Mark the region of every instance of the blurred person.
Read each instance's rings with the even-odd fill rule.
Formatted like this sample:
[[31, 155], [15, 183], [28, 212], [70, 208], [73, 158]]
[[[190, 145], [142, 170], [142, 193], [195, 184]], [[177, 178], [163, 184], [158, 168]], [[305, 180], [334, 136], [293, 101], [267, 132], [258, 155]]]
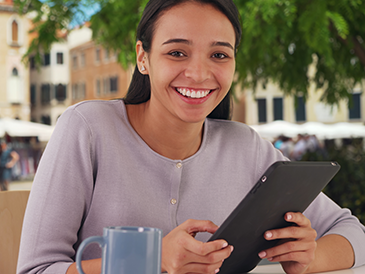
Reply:
[[291, 137], [283, 136], [282, 139], [282, 143], [279, 148], [279, 149], [283, 154], [285, 157], [290, 158], [292, 151], [293, 151], [294, 143]]
[[301, 160], [303, 155], [307, 152], [307, 138], [305, 135], [299, 134], [297, 135], [297, 139], [294, 145], [293, 149], [291, 153], [290, 159], [295, 161], [299, 161]]
[[8, 190], [9, 184], [12, 178], [12, 169], [19, 159], [19, 156], [17, 152], [16, 152], [9, 146], [8, 145], [5, 140], [1, 140], [1, 146], [0, 164], [1, 184], [1, 191], [5, 191]]

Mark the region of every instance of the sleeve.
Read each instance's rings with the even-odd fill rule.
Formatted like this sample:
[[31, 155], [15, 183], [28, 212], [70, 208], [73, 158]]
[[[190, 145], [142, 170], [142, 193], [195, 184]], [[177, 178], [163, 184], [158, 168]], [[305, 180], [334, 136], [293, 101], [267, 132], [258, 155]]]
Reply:
[[73, 245], [77, 242], [78, 232], [84, 217], [88, 211], [93, 189], [93, 176], [91, 143], [92, 133], [84, 119], [75, 108], [70, 108], [59, 118], [54, 132], [44, 152], [33, 183], [24, 219], [18, 262], [17, 273], [21, 274], [48, 273], [65, 273], [72, 263], [75, 252]]
[[339, 206], [323, 193], [321, 193], [306, 210], [304, 214], [311, 222], [313, 228], [316, 230], [318, 238], [331, 234], [336, 234], [344, 237], [351, 243], [355, 256], [355, 262], [353, 267], [361, 266], [365, 264], [365, 228], [356, 217], [352, 215], [349, 209], [339, 207]]

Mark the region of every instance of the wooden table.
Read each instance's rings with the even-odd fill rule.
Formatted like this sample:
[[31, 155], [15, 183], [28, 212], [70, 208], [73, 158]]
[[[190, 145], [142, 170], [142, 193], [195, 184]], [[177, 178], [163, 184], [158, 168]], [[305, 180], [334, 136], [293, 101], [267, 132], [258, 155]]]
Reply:
[[[260, 265], [258, 266], [250, 272], [248, 273], [257, 274], [285, 274], [280, 264], [272, 264], [268, 265]], [[351, 269], [342, 270], [326, 272], [321, 272], [319, 273], [334, 274], [365, 274], [365, 265], [360, 267]]]

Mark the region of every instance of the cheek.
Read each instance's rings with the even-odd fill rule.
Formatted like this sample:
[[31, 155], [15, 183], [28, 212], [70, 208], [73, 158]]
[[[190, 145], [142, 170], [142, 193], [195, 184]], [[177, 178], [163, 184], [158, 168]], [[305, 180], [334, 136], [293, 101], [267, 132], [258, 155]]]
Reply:
[[235, 71], [235, 67], [228, 67], [227, 69], [221, 70], [216, 73], [216, 77], [223, 89], [227, 90], [231, 87], [234, 76]]
[[172, 80], [177, 77], [181, 71], [181, 65], [172, 65], [165, 62], [159, 62], [154, 61], [152, 67], [150, 63], [149, 69], [149, 73], [150, 77], [151, 85], [165, 86], [169, 86]]

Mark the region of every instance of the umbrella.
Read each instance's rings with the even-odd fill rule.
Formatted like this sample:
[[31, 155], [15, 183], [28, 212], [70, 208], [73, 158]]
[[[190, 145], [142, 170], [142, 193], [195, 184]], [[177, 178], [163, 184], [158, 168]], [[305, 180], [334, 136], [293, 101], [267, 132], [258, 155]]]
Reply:
[[0, 136], [3, 137], [6, 133], [14, 137], [37, 137], [41, 141], [48, 141], [53, 133], [54, 127], [52, 126], [37, 123], [26, 121], [7, 118], [2, 118], [0, 121]]

